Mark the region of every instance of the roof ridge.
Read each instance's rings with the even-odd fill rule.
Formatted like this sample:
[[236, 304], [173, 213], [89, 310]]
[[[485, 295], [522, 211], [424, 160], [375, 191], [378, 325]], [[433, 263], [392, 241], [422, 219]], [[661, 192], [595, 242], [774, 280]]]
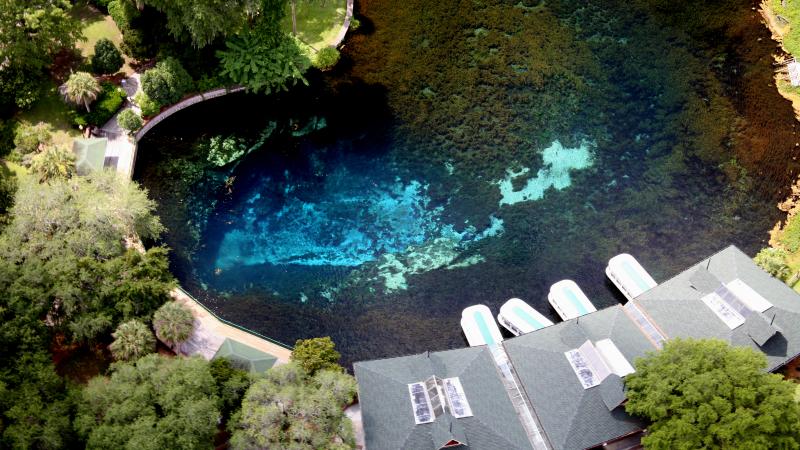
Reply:
[[575, 422], [579, 412], [581, 409], [580, 404], [585, 400], [587, 393], [591, 390], [587, 389], [584, 389], [580, 397], [579, 401], [574, 403], [578, 406], [574, 408], [573, 413], [569, 421], [569, 425], [567, 429], [568, 431], [564, 436], [563, 442], [561, 442], [562, 449], [566, 443], [567, 439], [572, 435], [573, 426]]
[[379, 376], [386, 378], [394, 382], [401, 384], [409, 384], [405, 382], [386, 374], [382, 372], [379, 372], [368, 367], [364, 365], [359, 365], [359, 369], [360, 368], [367, 371]]
[[[467, 368], [471, 367], [480, 356], [484, 354], [484, 352], [490, 352], [489, 348], [487, 346], [479, 352], [475, 352], [474, 356], [469, 361], [465, 363], [463, 368], [457, 375], [453, 375], [459, 377], [465, 372]], [[492, 364], [494, 360], [490, 353], [490, 358], [492, 358]]]
[[[515, 444], [513, 443], [504, 436], [495, 432], [495, 430], [482, 421], [477, 415], [472, 417], [485, 428], [489, 431], [489, 433], [505, 441], [510, 446], [506, 448], [515, 448]], [[520, 427], [522, 427], [521, 418], [519, 418], [517, 413], [517, 415]]]

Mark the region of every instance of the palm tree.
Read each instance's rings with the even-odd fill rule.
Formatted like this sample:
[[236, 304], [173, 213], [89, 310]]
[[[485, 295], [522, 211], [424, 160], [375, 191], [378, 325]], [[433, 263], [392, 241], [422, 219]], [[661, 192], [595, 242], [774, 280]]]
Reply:
[[153, 318], [153, 323], [157, 338], [173, 348], [187, 340], [191, 335], [194, 329], [194, 319], [190, 310], [178, 302], [172, 301], [165, 304], [156, 311]]
[[44, 183], [54, 179], [63, 178], [70, 178], [74, 173], [76, 169], [75, 164], [75, 157], [74, 153], [65, 147], [57, 146], [48, 146], [41, 152], [35, 155], [31, 160], [31, 170], [39, 176], [39, 182]]
[[72, 103], [79, 106], [84, 105], [89, 112], [90, 110], [89, 104], [93, 102], [101, 91], [100, 85], [92, 75], [86, 72], [76, 72], [71, 75], [66, 82], [59, 89], [61, 94], [67, 102]]
[[155, 348], [155, 338], [149, 328], [143, 323], [135, 319], [120, 324], [112, 335], [115, 339], [109, 347], [115, 359], [129, 361], [134, 360], [146, 354], [154, 352]]

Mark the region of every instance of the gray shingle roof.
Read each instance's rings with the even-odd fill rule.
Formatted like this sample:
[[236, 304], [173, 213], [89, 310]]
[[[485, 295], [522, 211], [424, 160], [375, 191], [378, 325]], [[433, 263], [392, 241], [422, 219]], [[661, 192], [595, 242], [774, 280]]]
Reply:
[[587, 340], [593, 341], [610, 338], [630, 363], [655, 348], [629, 318], [619, 304], [612, 307], [505, 341], [504, 345], [549, 440], [555, 450], [583, 449], [643, 428], [643, 422], [626, 414], [623, 408], [617, 407], [610, 411], [606, 403], [619, 400], [619, 396], [614, 395], [613, 380], [607, 385], [584, 389], [563, 352], [577, 348]]
[[[771, 371], [800, 353], [800, 298], [792, 289], [759, 268], [749, 257], [736, 247], [730, 246], [693, 266], [669, 280], [637, 297], [634, 302], [654, 320], [668, 337], [717, 338], [738, 346], [749, 346], [766, 354]], [[774, 305], [762, 314], [754, 313], [747, 317], [745, 324], [731, 331], [700, 299], [710, 291], [711, 285], [705, 286], [698, 279], [698, 274], [705, 270], [724, 284], [739, 278]]]
[[[428, 353], [403, 357], [354, 363], [354, 371], [359, 387], [359, 394], [366, 437], [366, 447], [371, 450], [396, 449], [439, 449], [446, 442], [439, 442], [451, 433], [455, 439], [473, 449], [531, 449], [529, 441], [498, 375], [488, 347], [474, 347], [455, 350]], [[456, 419], [446, 414], [438, 417], [434, 423], [415, 425], [412, 408], [407, 388], [408, 384], [427, 380], [432, 374], [442, 378], [459, 377], [474, 416]], [[454, 425], [451, 432], [449, 425], [450, 420]]]

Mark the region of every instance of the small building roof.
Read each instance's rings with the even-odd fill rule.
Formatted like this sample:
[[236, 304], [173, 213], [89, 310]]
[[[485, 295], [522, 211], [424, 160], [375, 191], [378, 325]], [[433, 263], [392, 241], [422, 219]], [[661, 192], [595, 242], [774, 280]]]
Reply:
[[[531, 449], [530, 443], [498, 374], [489, 348], [484, 346], [355, 363], [354, 371], [359, 387], [359, 397], [366, 436], [366, 447], [372, 449], [398, 448], [407, 449], [440, 449], [451, 440], [473, 449]], [[472, 417], [455, 418], [447, 413], [438, 416], [433, 422], [416, 425], [409, 395], [408, 384], [424, 381], [433, 375], [443, 378], [458, 377], [473, 414]]]
[[[734, 246], [730, 246], [698, 263], [667, 281], [634, 299], [635, 304], [647, 313], [659, 326], [669, 338], [681, 337], [690, 338], [718, 338], [736, 346], [748, 346], [763, 352], [767, 356], [769, 371], [778, 368], [800, 353], [800, 297], [784, 283], [768, 274], [756, 265], [751, 258]], [[724, 285], [738, 279], [773, 305], [761, 313], [753, 311], [746, 317], [744, 325], [731, 329], [721, 320], [700, 300], [718, 286], [711, 282], [711, 276]]]
[[229, 359], [233, 364], [238, 366], [253, 373], [263, 373], [274, 365], [277, 360], [277, 357], [237, 341], [230, 338], [226, 338], [221, 345], [212, 359], [215, 359], [223, 357]]
[[73, 151], [76, 157], [76, 170], [77, 174], [83, 176], [95, 171], [103, 169], [105, 160], [105, 153], [108, 142], [106, 138], [90, 138], [86, 139], [75, 139], [73, 142]]

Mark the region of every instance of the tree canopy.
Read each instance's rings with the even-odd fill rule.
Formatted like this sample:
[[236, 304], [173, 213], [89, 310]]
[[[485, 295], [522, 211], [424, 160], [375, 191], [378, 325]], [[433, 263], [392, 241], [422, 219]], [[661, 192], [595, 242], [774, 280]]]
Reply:
[[155, 351], [156, 345], [155, 338], [151, 330], [145, 324], [138, 320], [134, 319], [120, 324], [112, 335], [115, 340], [110, 344], [109, 349], [117, 360], [132, 361]]
[[194, 318], [191, 311], [186, 307], [176, 301], [171, 301], [161, 306], [155, 313], [153, 319], [153, 325], [155, 329], [156, 335], [161, 341], [172, 347], [186, 341], [191, 335], [194, 329]]
[[124, 448], [149, 449], [185, 449], [212, 448], [212, 439], [217, 429], [217, 422], [220, 416], [216, 383], [210, 372], [208, 362], [199, 357], [169, 358], [152, 353], [139, 359], [134, 363], [116, 364], [110, 377], [99, 377], [92, 379], [82, 393], [75, 422], [76, 431], [87, 443], [87, 448], [114, 450]]
[[342, 370], [338, 363], [341, 356], [339, 352], [335, 350], [335, 344], [330, 337], [319, 337], [321, 338], [302, 339], [298, 340], [291, 355], [291, 359], [296, 362], [301, 367], [310, 375], [314, 375], [317, 371], [326, 369], [331, 370]]
[[261, 0], [146, 0], [142, 2], [165, 14], [167, 19], [167, 26], [171, 35], [179, 41], [188, 41], [198, 48], [204, 47], [218, 38], [233, 34], [237, 31], [246, 23], [247, 19], [257, 14], [261, 7]]
[[102, 38], [94, 45], [94, 53], [91, 59], [91, 63], [93, 71], [98, 74], [109, 74], [117, 72], [125, 64], [121, 53], [117, 48], [112, 41], [106, 38]]
[[794, 384], [782, 380], [781, 376], [765, 372], [767, 361], [763, 354], [749, 348], [733, 347], [720, 340], [688, 340], [674, 339], [667, 342], [662, 351], [636, 361], [636, 372], [626, 377], [627, 397], [626, 412], [649, 419], [652, 423], [643, 441], [646, 448], [659, 449], [745, 449], [800, 448], [800, 409], [793, 398]]
[[357, 389], [353, 377], [339, 371], [320, 371], [311, 379], [296, 362], [271, 368], [261, 380], [256, 381], [247, 392], [242, 402], [242, 409], [234, 418], [230, 428], [233, 432], [231, 443], [232, 449], [275, 448], [317, 449], [350, 449], [355, 445], [351, 422], [344, 414], [343, 408], [353, 400]]

